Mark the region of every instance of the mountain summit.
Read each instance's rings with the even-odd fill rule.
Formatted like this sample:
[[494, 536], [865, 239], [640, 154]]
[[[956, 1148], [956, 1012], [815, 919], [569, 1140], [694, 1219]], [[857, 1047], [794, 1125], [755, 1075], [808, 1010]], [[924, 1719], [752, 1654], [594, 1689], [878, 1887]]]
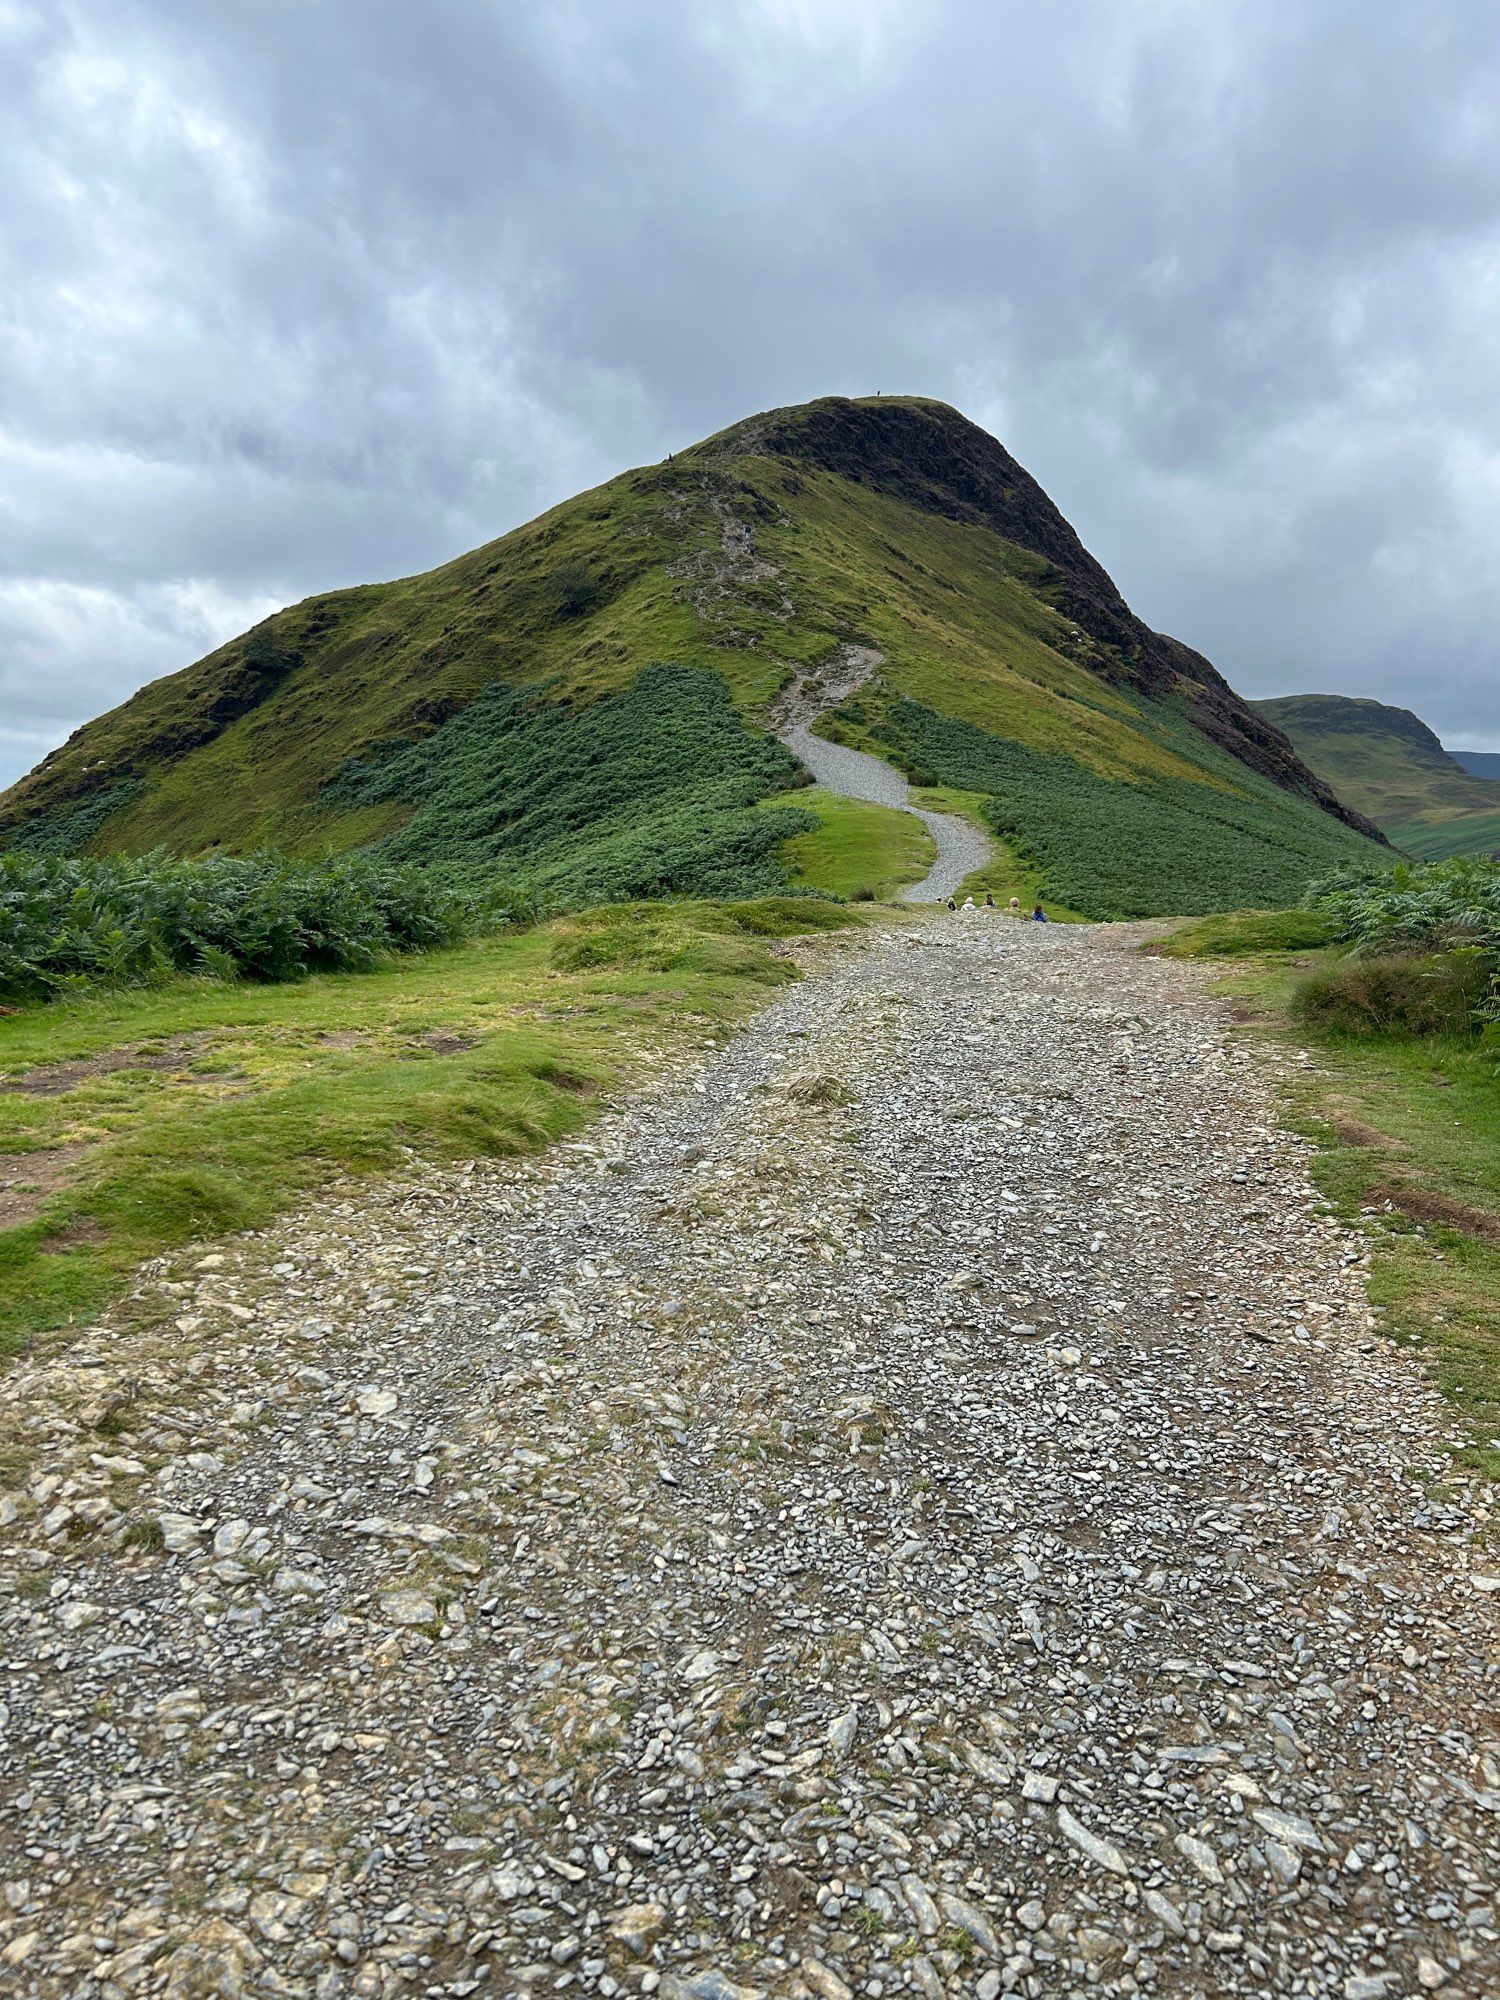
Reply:
[[81, 729], [0, 799], [0, 842], [62, 850], [380, 847], [396, 857], [449, 860], [574, 901], [663, 893], [741, 894], [798, 879], [789, 855], [829, 808], [766, 729], [787, 684], [815, 685], [853, 655], [869, 664], [822, 727], [886, 758], [962, 812], [984, 817], [1039, 886], [1083, 914], [1109, 916], [1286, 902], [1320, 869], [1377, 851], [1378, 834], [1299, 759], [1284, 734], [1242, 701], [1203, 657], [1139, 621], [1035, 480], [991, 437], [948, 406], [921, 398], [826, 399], [748, 419], [661, 464], [630, 471], [435, 571], [393, 582], [337, 591], [296, 604]]
[[1298, 759], [1283, 735], [1238, 697], [1206, 658], [1176, 640], [1155, 632], [1131, 612], [1113, 582], [1036, 480], [994, 438], [950, 406], [926, 399], [881, 397], [869, 401], [830, 398], [753, 418], [709, 441], [705, 452], [722, 445], [731, 455], [748, 452], [819, 468], [933, 515], [986, 528], [1014, 548], [1031, 553], [1048, 566], [1042, 594], [1093, 643], [1089, 664], [1104, 682], [1130, 689], [1152, 701], [1187, 696], [1196, 725], [1240, 760], [1367, 832], [1373, 829]]

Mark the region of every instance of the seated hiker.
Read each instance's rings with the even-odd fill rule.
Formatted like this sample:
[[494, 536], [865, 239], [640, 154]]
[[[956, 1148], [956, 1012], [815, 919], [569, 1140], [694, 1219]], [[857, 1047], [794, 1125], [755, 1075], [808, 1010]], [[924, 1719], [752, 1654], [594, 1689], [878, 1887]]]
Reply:
[[1008, 913], [1018, 919], [1023, 915], [1020, 900], [1017, 896], [1011, 896], [1008, 907]]
[[1039, 901], [1035, 906], [1032, 913], [1031, 921], [1044, 923], [1049, 921], [1042, 905]]

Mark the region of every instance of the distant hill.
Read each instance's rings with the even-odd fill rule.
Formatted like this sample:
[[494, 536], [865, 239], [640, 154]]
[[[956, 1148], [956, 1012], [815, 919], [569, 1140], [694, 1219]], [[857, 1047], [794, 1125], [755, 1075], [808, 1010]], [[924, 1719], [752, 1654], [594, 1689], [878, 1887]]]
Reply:
[[784, 884], [790, 841], [815, 823], [798, 801], [803, 772], [765, 731], [772, 701], [792, 677], [831, 665], [852, 644], [878, 651], [881, 665], [830, 725], [920, 777], [969, 795], [1060, 901], [1097, 916], [1289, 903], [1310, 875], [1350, 858], [1383, 854], [1378, 836], [1196, 652], [1145, 627], [1034, 480], [989, 436], [946, 405], [916, 398], [827, 399], [754, 417], [660, 464], [630, 471], [431, 573], [317, 596], [291, 607], [84, 727], [0, 798], [0, 841], [59, 850], [246, 850], [269, 841], [304, 852], [372, 844], [395, 856], [449, 861], [572, 902], [657, 894], [743, 894]]
[[1365, 699], [1308, 694], [1260, 701], [1252, 705], [1283, 731], [1305, 762], [1332, 786], [1341, 798], [1374, 821], [1397, 847], [1422, 858], [1495, 851], [1500, 844], [1500, 757], [1489, 758], [1497, 777], [1475, 776], [1460, 758], [1444, 749], [1436, 735], [1412, 712]]
[[1448, 754], [1467, 772], [1472, 775], [1488, 779], [1500, 780], [1500, 752], [1479, 752], [1460, 750], [1450, 750]]

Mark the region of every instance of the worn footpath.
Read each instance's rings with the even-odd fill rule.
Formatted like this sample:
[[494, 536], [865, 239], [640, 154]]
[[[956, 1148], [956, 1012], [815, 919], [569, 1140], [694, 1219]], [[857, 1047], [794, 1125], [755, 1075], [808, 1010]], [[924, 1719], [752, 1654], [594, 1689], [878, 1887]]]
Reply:
[[657, 1994], [668, 2000], [917, 1995], [1491, 1995], [1500, 1989], [1500, 1732], [1496, 1568], [1466, 1513], [1430, 1496], [1451, 1416], [1367, 1312], [1359, 1241], [1317, 1210], [1301, 1145], [1275, 1127], [1269, 1057], [1231, 1039], [1193, 969], [1135, 953], [1129, 931], [909, 916], [807, 950], [809, 975], [699, 1070], [683, 1070], [538, 1163], [413, 1175], [152, 1279], [129, 1330], [102, 1328], [1, 1382], [0, 1989], [33, 1996]]

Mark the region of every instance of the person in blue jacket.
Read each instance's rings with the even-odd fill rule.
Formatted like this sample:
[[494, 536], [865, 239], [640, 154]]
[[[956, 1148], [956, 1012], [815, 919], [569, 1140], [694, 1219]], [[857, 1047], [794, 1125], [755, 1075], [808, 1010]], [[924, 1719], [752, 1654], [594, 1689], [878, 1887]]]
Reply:
[[1042, 905], [1039, 901], [1033, 909], [1031, 921], [1045, 923], [1048, 919]]

